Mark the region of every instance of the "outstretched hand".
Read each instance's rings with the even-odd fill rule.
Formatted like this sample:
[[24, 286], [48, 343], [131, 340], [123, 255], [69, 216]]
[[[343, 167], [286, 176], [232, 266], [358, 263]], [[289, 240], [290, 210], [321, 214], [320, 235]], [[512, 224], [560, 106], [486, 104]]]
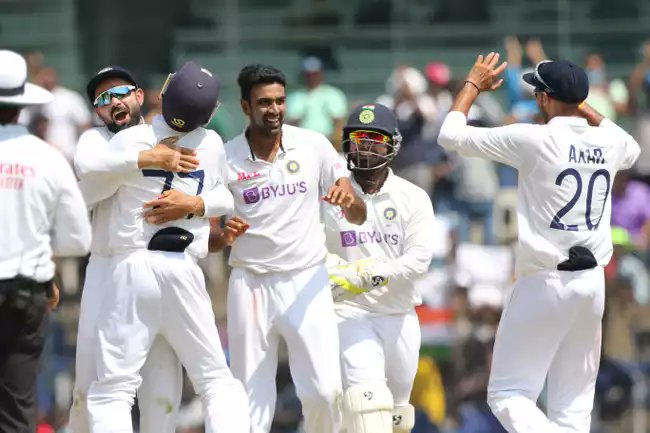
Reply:
[[322, 196], [321, 199], [322, 200], [336, 206], [339, 206], [345, 209], [350, 208], [354, 202], [354, 196], [349, 189], [341, 185], [333, 185], [328, 191], [326, 195]]
[[466, 81], [471, 83], [473, 85], [480, 91], [489, 91], [498, 89], [503, 84], [503, 79], [498, 77], [504, 71], [508, 62], [504, 62], [499, 65], [499, 59], [500, 57], [498, 53], [491, 52], [487, 56], [479, 55], [474, 65], [467, 75]]

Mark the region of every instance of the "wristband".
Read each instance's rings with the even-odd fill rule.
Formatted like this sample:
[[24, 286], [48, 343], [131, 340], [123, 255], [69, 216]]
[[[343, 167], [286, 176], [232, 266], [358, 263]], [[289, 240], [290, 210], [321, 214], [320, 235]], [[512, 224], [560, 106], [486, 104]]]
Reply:
[[471, 81], [467, 80], [463, 82], [465, 83], [463, 84], [467, 84], [468, 83], [475, 87], [478, 93], [480, 94], [481, 91], [480, 90], [478, 86], [474, 83]]

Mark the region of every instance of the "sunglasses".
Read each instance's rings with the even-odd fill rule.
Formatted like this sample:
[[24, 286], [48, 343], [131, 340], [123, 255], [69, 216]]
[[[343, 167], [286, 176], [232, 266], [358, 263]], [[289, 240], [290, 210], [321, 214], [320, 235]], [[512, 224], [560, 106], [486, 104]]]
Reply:
[[98, 95], [94, 101], [93, 106], [97, 108], [109, 105], [111, 102], [113, 97], [118, 98], [116, 99], [121, 100], [128, 96], [136, 87], [132, 85], [120, 85], [107, 90]]
[[539, 73], [539, 69], [542, 64], [548, 63], [552, 62], [549, 60], [544, 60], [540, 62], [535, 66], [534, 77], [538, 83], [540, 83], [547, 88], [542, 90], [541, 89], [537, 89], [535, 93], [539, 93], [539, 92], [548, 90], [548, 91], [552, 92], [554, 91], [543, 79]]
[[384, 143], [389, 144], [392, 137], [382, 133], [375, 131], [361, 130], [357, 130], [349, 133], [349, 138], [351, 142], [357, 145], [361, 144], [365, 142], [369, 141], [377, 143]]

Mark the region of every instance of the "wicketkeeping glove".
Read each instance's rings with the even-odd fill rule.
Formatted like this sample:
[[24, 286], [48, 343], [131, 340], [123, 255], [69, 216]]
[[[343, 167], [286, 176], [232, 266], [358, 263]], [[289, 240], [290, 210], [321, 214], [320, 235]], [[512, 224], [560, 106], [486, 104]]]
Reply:
[[326, 261], [326, 266], [328, 271], [333, 298], [335, 302], [339, 302], [353, 298], [376, 288], [382, 287], [388, 284], [388, 279], [376, 272], [376, 261], [372, 259], [364, 259], [351, 263], [347, 262], [335, 254], [328, 254]]

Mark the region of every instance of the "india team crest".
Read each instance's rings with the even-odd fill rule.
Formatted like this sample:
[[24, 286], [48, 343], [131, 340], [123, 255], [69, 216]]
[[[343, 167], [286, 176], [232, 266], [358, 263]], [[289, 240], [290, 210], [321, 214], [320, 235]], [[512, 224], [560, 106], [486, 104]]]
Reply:
[[373, 122], [375, 115], [373, 111], [369, 109], [364, 109], [359, 115], [359, 121], [364, 124], [368, 124]]
[[383, 214], [386, 219], [390, 221], [394, 220], [397, 214], [395, 208], [390, 207], [385, 209]]
[[294, 160], [291, 160], [287, 162], [286, 167], [289, 173], [294, 174], [298, 173], [300, 169], [300, 166], [298, 162]]

